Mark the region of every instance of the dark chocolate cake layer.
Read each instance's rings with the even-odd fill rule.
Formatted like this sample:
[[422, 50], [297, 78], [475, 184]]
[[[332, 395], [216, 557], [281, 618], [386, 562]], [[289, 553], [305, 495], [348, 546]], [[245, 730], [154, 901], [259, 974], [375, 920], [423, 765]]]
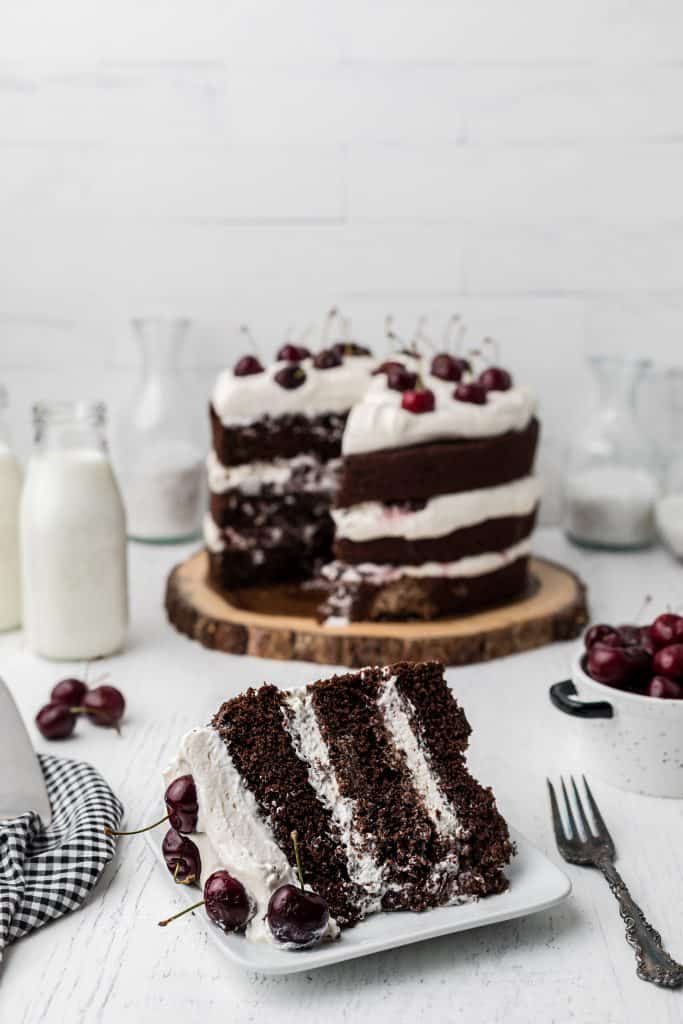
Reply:
[[220, 550], [209, 550], [209, 578], [216, 586], [227, 589], [304, 579], [314, 575], [316, 564], [330, 555], [333, 527], [331, 519], [326, 515], [314, 524], [309, 523], [301, 527], [287, 526], [259, 527], [252, 529], [235, 530], [230, 527], [223, 530], [222, 535], [225, 546]]
[[334, 543], [334, 556], [347, 564], [374, 563], [389, 563], [399, 565], [418, 565], [428, 561], [445, 562], [509, 548], [526, 538], [534, 528], [536, 517], [535, 510], [531, 515], [486, 520], [473, 526], [459, 529], [440, 537], [411, 540], [395, 537], [378, 538], [362, 542], [355, 542], [343, 537], [337, 537]]
[[337, 507], [346, 507], [366, 501], [397, 502], [409, 499], [427, 499], [437, 495], [457, 493], [502, 485], [529, 475], [532, 470], [539, 433], [539, 421], [533, 418], [526, 429], [479, 440], [451, 441], [355, 454], [345, 456], [339, 491], [336, 500]]
[[[395, 580], [363, 577], [357, 580], [329, 580], [329, 595], [319, 611], [321, 619], [339, 618], [351, 621], [370, 621], [386, 619], [413, 619], [429, 621], [442, 617], [465, 614], [504, 603], [522, 595], [528, 587], [528, 557], [524, 556], [497, 570], [474, 577], [429, 577], [402, 576]], [[334, 570], [336, 563], [327, 569]]]
[[361, 674], [349, 673], [315, 684], [311, 692], [317, 721], [327, 749], [341, 795], [352, 801], [355, 809], [354, 827], [364, 837], [374, 860], [384, 865], [389, 888], [381, 901], [384, 908], [421, 910], [434, 904], [434, 898], [427, 888], [427, 882], [435, 863], [441, 859], [440, 845], [436, 832], [412, 783], [409, 772], [387, 733], [377, 702], [382, 669], [368, 669]]
[[441, 684], [442, 666], [437, 663], [396, 665], [391, 669], [397, 680], [397, 688], [413, 711], [410, 717], [413, 730], [429, 753], [429, 761], [441, 787], [454, 807], [466, 836], [459, 849], [461, 869], [460, 882], [464, 890], [475, 896], [504, 891], [508, 884], [500, 868], [510, 860], [513, 850], [506, 823], [498, 811], [492, 790], [479, 784], [467, 770], [464, 754], [471, 730], [463, 712], [450, 694]]
[[269, 823], [278, 844], [285, 853], [291, 865], [296, 865], [291, 836], [292, 829], [297, 831], [307, 883], [327, 900], [332, 914], [341, 926], [355, 923], [362, 893], [349, 879], [346, 861], [337, 827], [328, 811], [323, 806], [309, 782], [305, 763], [296, 756], [283, 720], [282, 693], [276, 687], [264, 685], [257, 690], [251, 689], [220, 707], [212, 722], [227, 746], [233, 761]]
[[211, 493], [209, 501], [210, 515], [218, 527], [232, 526], [237, 529], [271, 526], [290, 526], [302, 528], [307, 525], [315, 525], [323, 519], [332, 531], [332, 525], [329, 513], [331, 501], [330, 494], [322, 492], [302, 492], [271, 496], [267, 492], [257, 496], [248, 495], [239, 490], [232, 490], [222, 493]]
[[347, 415], [333, 413], [309, 417], [301, 414], [289, 414], [273, 418], [266, 414], [251, 423], [225, 426], [210, 405], [210, 415], [213, 446], [218, 459], [224, 466], [232, 466], [254, 461], [271, 461], [277, 458], [292, 458], [304, 454], [314, 454], [325, 462], [340, 455], [342, 435]]

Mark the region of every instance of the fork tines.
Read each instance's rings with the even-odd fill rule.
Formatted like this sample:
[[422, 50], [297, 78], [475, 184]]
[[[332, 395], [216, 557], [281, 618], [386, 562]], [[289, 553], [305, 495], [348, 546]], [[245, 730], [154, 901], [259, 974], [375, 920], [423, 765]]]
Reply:
[[592, 817], [592, 822], [588, 816], [574, 778], [569, 776], [576, 812], [582, 828], [579, 828], [570, 797], [564, 779], [560, 779], [567, 824], [563, 821], [555, 789], [551, 781], [547, 780], [549, 792], [554, 830], [557, 844], [563, 856], [573, 859], [580, 855], [582, 860], [591, 860], [599, 849], [614, 857], [614, 847], [612, 839], [586, 779], [582, 776], [585, 793], [585, 801]]

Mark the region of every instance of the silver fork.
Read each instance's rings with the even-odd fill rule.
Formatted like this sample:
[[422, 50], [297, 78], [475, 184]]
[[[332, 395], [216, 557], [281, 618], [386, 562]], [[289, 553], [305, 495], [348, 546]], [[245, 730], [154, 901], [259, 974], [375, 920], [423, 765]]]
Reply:
[[615, 846], [584, 776], [583, 780], [587, 802], [593, 817], [593, 825], [589, 822], [574, 779], [570, 778], [577, 809], [583, 832], [583, 839], [576, 822], [563, 778], [561, 783], [569, 829], [564, 828], [554, 788], [551, 782], [547, 779], [557, 847], [564, 859], [571, 863], [600, 868], [619, 904], [620, 912], [626, 926], [626, 939], [636, 952], [637, 975], [642, 979], [664, 987], [674, 988], [683, 984], [683, 966], [674, 961], [664, 949], [660, 935], [646, 920], [642, 911], [632, 898], [623, 880], [614, 866]]

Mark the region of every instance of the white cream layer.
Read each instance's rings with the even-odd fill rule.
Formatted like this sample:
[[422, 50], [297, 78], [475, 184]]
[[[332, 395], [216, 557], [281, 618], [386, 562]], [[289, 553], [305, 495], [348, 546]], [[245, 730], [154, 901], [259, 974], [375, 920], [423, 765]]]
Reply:
[[402, 393], [388, 388], [384, 373], [375, 377], [364, 397], [352, 410], [347, 421], [342, 444], [343, 455], [403, 447], [442, 440], [486, 438], [496, 436], [512, 430], [523, 430], [529, 423], [535, 411], [536, 402], [525, 388], [513, 388], [504, 392], [489, 391], [485, 405], [478, 405], [457, 400], [451, 396], [456, 385], [428, 376], [425, 383], [435, 392], [436, 404], [434, 411], [417, 414], [401, 408]]
[[[256, 941], [275, 942], [264, 920], [270, 896], [277, 887], [286, 883], [296, 883], [296, 875], [274, 838], [271, 828], [260, 812], [255, 799], [233, 763], [225, 744], [212, 727], [194, 729], [182, 739], [178, 756], [163, 774], [166, 785], [182, 774], [192, 774], [196, 786], [199, 811], [197, 833], [191, 837], [198, 844], [202, 861], [202, 886], [209, 874], [220, 868], [227, 870], [242, 882], [256, 906], [255, 913], [246, 930], [246, 938]], [[338, 925], [330, 918], [327, 935], [331, 937], [338, 933]]]
[[358, 582], [365, 579], [377, 584], [389, 583], [404, 577], [427, 577], [467, 578], [488, 574], [504, 567], [530, 553], [531, 546], [529, 538], [501, 551], [466, 557], [450, 562], [425, 562], [418, 565], [399, 565], [371, 563], [346, 564], [332, 562], [322, 568], [322, 575], [334, 582]]
[[326, 744], [322, 736], [315, 714], [311, 696], [304, 690], [293, 692], [285, 698], [287, 713], [283, 714], [284, 723], [297, 756], [307, 764], [308, 779], [319, 800], [328, 811], [338, 827], [346, 856], [349, 879], [365, 890], [365, 901], [361, 911], [366, 914], [380, 909], [383, 895], [388, 889], [383, 870], [364, 846], [364, 839], [353, 827], [355, 812], [355, 802], [341, 794]]
[[442, 495], [429, 499], [424, 508], [411, 511], [396, 505], [385, 505], [379, 502], [365, 502], [346, 508], [332, 510], [337, 536], [357, 542], [386, 537], [395, 537], [411, 540], [444, 536], [454, 531], [489, 520], [508, 516], [519, 517], [531, 514], [540, 498], [541, 488], [537, 478], [530, 476], [508, 484], [455, 494]]
[[303, 454], [290, 459], [279, 458], [272, 461], [254, 461], [230, 467], [222, 465], [213, 450], [207, 455], [207, 468], [210, 491], [220, 494], [230, 490], [237, 489], [247, 495], [258, 495], [264, 486], [269, 486], [276, 490], [285, 488], [295, 474], [309, 474], [303, 476], [299, 490], [306, 492], [313, 491], [331, 491], [335, 485], [335, 475], [338, 471], [341, 460], [333, 460], [327, 463], [321, 463], [315, 456]]
[[414, 787], [422, 799], [428, 814], [440, 835], [455, 837], [459, 830], [459, 823], [453, 808], [440, 789], [426, 753], [420, 745], [411, 725], [405, 700], [398, 691], [396, 684], [396, 677], [390, 676], [385, 682], [377, 703], [387, 730], [396, 748], [403, 753]]
[[238, 377], [230, 370], [222, 371], [215, 383], [212, 398], [213, 408], [224, 425], [239, 425], [255, 421], [266, 415], [273, 417], [289, 414], [301, 414], [309, 417], [331, 413], [345, 413], [361, 398], [368, 386], [377, 360], [367, 356], [346, 356], [340, 366], [317, 370], [309, 358], [299, 364], [307, 376], [302, 385], [293, 389], [282, 388], [274, 379], [278, 371], [290, 364], [277, 362], [267, 367], [262, 373]]
[[206, 513], [203, 519], [203, 532], [205, 543], [210, 552], [219, 553], [225, 549], [225, 541], [220, 529], [209, 513]]

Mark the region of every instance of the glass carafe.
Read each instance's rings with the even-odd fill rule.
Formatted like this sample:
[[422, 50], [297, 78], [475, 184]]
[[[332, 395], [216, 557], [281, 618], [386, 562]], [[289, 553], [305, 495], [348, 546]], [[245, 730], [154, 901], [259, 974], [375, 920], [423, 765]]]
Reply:
[[20, 563], [19, 538], [19, 507], [22, 483], [21, 472], [18, 461], [13, 454], [8, 424], [5, 417], [8, 400], [6, 390], [0, 384], [0, 631], [13, 629], [19, 626], [21, 618]]
[[571, 540], [596, 548], [631, 549], [649, 545], [654, 538], [654, 508], [659, 490], [656, 451], [638, 423], [636, 404], [637, 389], [650, 366], [649, 361], [618, 356], [592, 356], [590, 362], [598, 388], [598, 407], [577, 436], [571, 449], [565, 481], [565, 529]]
[[668, 414], [669, 436], [666, 455], [666, 467], [664, 477], [664, 494], [657, 504], [656, 515], [659, 532], [670, 548], [678, 557], [683, 557], [683, 368], [672, 368], [666, 371], [666, 382], [669, 400]]
[[139, 384], [130, 404], [121, 417], [115, 437], [115, 454], [126, 506], [129, 538], [142, 541], [168, 543], [191, 539], [199, 533], [204, 504], [205, 448], [198, 412], [188, 394], [180, 367], [181, 354], [187, 340], [190, 324], [187, 319], [139, 318], [131, 323], [140, 354], [141, 372]]

